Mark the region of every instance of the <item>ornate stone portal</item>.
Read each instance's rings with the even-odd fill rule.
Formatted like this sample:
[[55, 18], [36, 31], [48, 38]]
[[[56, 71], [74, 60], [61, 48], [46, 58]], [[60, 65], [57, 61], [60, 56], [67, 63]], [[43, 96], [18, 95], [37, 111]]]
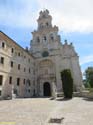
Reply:
[[[55, 67], [51, 60], [47, 59], [40, 61], [39, 65], [38, 66], [38, 71], [37, 80], [38, 78], [37, 83], [38, 89], [38, 93], [40, 96], [44, 96], [44, 90], [45, 92], [44, 87], [45, 83], [48, 83], [50, 87], [49, 88], [51, 91], [51, 92], [49, 92], [50, 94], [51, 93], [50, 95], [52, 95], [52, 87], [52, 83], [56, 82], [55, 81], [56, 76], [55, 75], [55, 71], [54, 67]], [[47, 92], [47, 96], [48, 94]], [[47, 90], [47, 87], [46, 88]]]

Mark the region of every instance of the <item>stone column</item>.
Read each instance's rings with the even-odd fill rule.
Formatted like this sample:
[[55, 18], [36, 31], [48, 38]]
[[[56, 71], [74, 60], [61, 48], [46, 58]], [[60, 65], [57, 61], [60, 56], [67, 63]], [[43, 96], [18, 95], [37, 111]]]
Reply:
[[57, 88], [55, 82], [52, 82], [52, 96], [55, 100], [57, 92]]

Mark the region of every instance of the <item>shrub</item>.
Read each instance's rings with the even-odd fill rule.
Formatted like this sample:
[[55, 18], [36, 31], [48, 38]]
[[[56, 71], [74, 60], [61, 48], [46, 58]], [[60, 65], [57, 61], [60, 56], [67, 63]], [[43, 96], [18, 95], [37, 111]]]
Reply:
[[63, 85], [63, 90], [65, 99], [66, 98], [72, 98], [73, 90], [73, 81], [70, 70], [68, 69], [66, 69], [61, 72], [61, 77]]

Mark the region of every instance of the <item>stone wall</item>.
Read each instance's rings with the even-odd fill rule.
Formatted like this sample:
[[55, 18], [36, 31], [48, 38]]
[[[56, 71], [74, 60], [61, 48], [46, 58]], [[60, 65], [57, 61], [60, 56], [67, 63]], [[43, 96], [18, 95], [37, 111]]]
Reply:
[[[34, 73], [34, 58], [27, 52], [21, 47], [18, 45], [12, 40], [7, 36], [4, 33], [0, 32], [0, 60], [2, 56], [4, 59], [4, 63], [3, 65], [0, 61], [0, 75], [4, 76], [3, 77], [2, 86], [0, 86], [1, 90], [1, 96], [5, 98], [5, 97], [10, 96], [11, 98], [12, 94], [13, 89], [17, 90], [17, 96], [19, 97], [23, 97], [27, 96], [31, 97], [33, 95]], [[20, 83], [18, 84], [20, 84], [18, 87], [17, 82], [17, 78], [20, 78]], [[29, 85], [25, 85], [27, 84], [27, 80], [31, 81], [30, 82]], [[12, 79], [9, 84], [9, 80], [11, 76], [12, 78]], [[4, 42], [4, 47], [2, 47], [2, 45]], [[19, 68], [18, 70], [18, 66], [19, 64]]]

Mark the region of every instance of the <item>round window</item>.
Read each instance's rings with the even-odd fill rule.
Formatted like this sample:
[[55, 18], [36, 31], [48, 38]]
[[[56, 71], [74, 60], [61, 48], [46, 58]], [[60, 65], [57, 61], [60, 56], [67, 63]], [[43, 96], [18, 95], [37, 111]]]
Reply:
[[45, 50], [42, 54], [43, 57], [45, 57], [49, 56], [49, 53], [46, 51]]

